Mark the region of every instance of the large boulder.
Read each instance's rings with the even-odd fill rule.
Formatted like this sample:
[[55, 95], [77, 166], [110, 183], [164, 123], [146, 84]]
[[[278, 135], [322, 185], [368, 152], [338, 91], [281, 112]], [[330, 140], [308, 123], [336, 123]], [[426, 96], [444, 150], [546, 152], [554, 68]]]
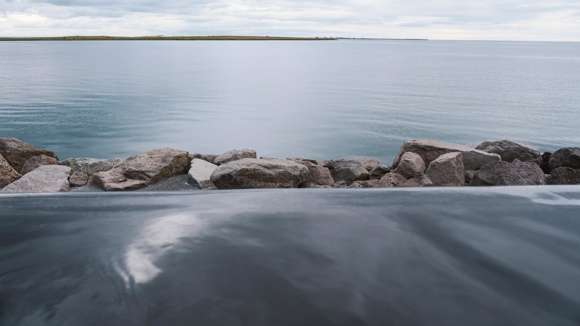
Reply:
[[580, 169], [580, 148], [564, 148], [560, 149], [552, 154], [549, 160], [549, 164], [551, 169], [555, 169], [561, 167], [568, 167], [574, 169]]
[[517, 159], [512, 162], [502, 161], [483, 166], [475, 175], [470, 185], [475, 186], [488, 186], [511, 185], [544, 185], [546, 181], [545, 175], [539, 165], [533, 162], [522, 162]]
[[558, 167], [553, 170], [547, 179], [547, 184], [556, 185], [565, 185], [580, 184], [580, 169], [575, 169], [567, 167]]
[[268, 159], [254, 159], [248, 158], [230, 162], [219, 166], [214, 172], [211, 177], [212, 183], [219, 189], [267, 188], [293, 188], [306, 186], [311, 180], [310, 172], [305, 165], [290, 160]]
[[72, 170], [71, 174], [69, 178], [69, 182], [72, 187], [80, 187], [86, 185], [90, 180], [93, 175], [99, 172], [109, 171], [122, 163], [122, 159], [112, 159], [106, 160], [90, 158], [70, 158], [60, 162], [61, 165], [69, 166]]
[[112, 191], [135, 190], [174, 176], [187, 173], [190, 166], [191, 158], [187, 152], [169, 148], [162, 148], [149, 151], [129, 158], [114, 168], [107, 171], [95, 173], [92, 179], [92, 182], [106, 191]]
[[327, 161], [327, 167], [329, 168], [333, 178], [334, 178], [335, 182], [343, 182], [347, 184], [350, 184], [355, 181], [368, 180], [370, 175], [369, 172], [365, 166], [360, 160], [352, 159], [338, 159], [338, 160]]
[[537, 162], [541, 154], [536, 150], [526, 146], [507, 140], [502, 140], [498, 141], [487, 141], [480, 144], [475, 148], [489, 153], [499, 154], [503, 161], [512, 162], [517, 159], [523, 162]]
[[221, 165], [229, 162], [238, 160], [246, 158], [257, 158], [256, 150], [251, 149], [235, 149], [226, 152], [220, 155], [215, 158], [213, 163], [217, 165]]
[[194, 158], [191, 163], [191, 166], [188, 173], [189, 181], [201, 189], [213, 188], [213, 184], [211, 181], [211, 176], [218, 166], [207, 161], [206, 160]]
[[398, 166], [400, 159], [405, 152], [412, 152], [420, 155], [427, 166], [434, 160], [441, 156], [441, 155], [453, 152], [461, 152], [463, 156], [464, 169], [469, 170], [478, 170], [481, 166], [498, 161], [502, 158], [497, 154], [489, 153], [465, 145], [445, 143], [433, 140], [411, 140], [404, 143], [401, 147], [400, 153], [395, 159], [393, 163], [394, 167]]
[[397, 166], [393, 172], [400, 174], [407, 178], [411, 178], [418, 177], [424, 174], [426, 167], [425, 163], [420, 155], [412, 152], [405, 152], [400, 156], [399, 162]]
[[4, 159], [4, 158], [0, 153], [0, 189], [13, 182], [22, 176], [21, 175], [21, 174], [16, 171], [8, 162], [8, 161]]
[[427, 177], [431, 180], [433, 186], [465, 186], [465, 170], [463, 162], [463, 154], [460, 152], [453, 152], [451, 153], [443, 154], [429, 164], [426, 173]]
[[69, 167], [58, 165], [44, 165], [28, 173], [4, 188], [1, 192], [28, 193], [36, 193], [65, 192], [70, 190], [68, 179], [71, 170]]
[[23, 165], [22, 170], [22, 174], [25, 174], [43, 165], [53, 165], [58, 164], [58, 160], [54, 157], [49, 156], [42, 154], [41, 155], [33, 156], [26, 160]]
[[53, 152], [46, 150], [37, 148], [18, 139], [14, 138], [0, 138], [0, 152], [4, 157], [17, 172], [23, 174], [24, 170], [24, 166], [27, 161], [33, 157], [42, 155], [53, 158], [57, 160], [57, 156]]
[[309, 186], [331, 186], [335, 183], [329, 168], [318, 164], [317, 160], [299, 159], [290, 159], [296, 162], [302, 164], [307, 167], [310, 173], [311, 177], [311, 181]]

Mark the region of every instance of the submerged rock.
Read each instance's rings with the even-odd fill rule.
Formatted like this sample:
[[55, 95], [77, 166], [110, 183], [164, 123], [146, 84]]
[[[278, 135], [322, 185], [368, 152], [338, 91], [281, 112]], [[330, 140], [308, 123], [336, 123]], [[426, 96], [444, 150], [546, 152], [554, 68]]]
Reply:
[[211, 180], [216, 187], [220, 189], [266, 188], [294, 188], [306, 186], [311, 180], [311, 176], [308, 168], [304, 165], [291, 160], [268, 159], [255, 159], [248, 158], [229, 162], [219, 166], [211, 176]]
[[256, 151], [252, 149], [235, 149], [226, 152], [218, 156], [214, 160], [215, 165], [221, 165], [229, 162], [238, 160], [246, 158], [252, 158], [256, 159], [257, 157]]
[[21, 174], [16, 171], [0, 153], [0, 189], [13, 182], [22, 176], [21, 175]]
[[580, 169], [575, 169], [567, 167], [559, 167], [554, 169], [547, 179], [547, 184], [554, 185], [569, 185], [580, 184]]
[[120, 164], [112, 169], [94, 174], [92, 181], [97, 185], [107, 191], [135, 190], [158, 182], [164, 179], [178, 175], [187, 173], [190, 166], [191, 158], [187, 152], [168, 148], [163, 148], [149, 151], [129, 158], [124, 161]]
[[335, 182], [345, 182], [346, 184], [350, 184], [355, 181], [361, 181], [369, 179], [369, 171], [365, 167], [361, 161], [352, 159], [338, 159], [338, 160], [327, 161], [327, 167], [329, 168], [333, 178], [334, 178]]
[[433, 140], [411, 140], [404, 143], [401, 148], [399, 155], [395, 159], [393, 163], [393, 167], [397, 167], [403, 154], [407, 152], [412, 152], [420, 155], [427, 166], [441, 155], [454, 152], [459, 152], [463, 154], [463, 158], [464, 168], [467, 170], [477, 170], [483, 165], [498, 161], [502, 158], [497, 154], [489, 153], [465, 145], [445, 143]]
[[205, 160], [194, 158], [191, 163], [191, 166], [189, 170], [188, 175], [190, 182], [201, 189], [213, 188], [213, 184], [210, 179], [212, 174], [217, 168], [218, 166], [209, 162]]
[[3, 189], [2, 192], [24, 193], [65, 192], [70, 190], [68, 179], [71, 170], [69, 167], [58, 165], [44, 165], [26, 174], [19, 179], [10, 184]]
[[539, 165], [533, 162], [522, 162], [517, 159], [512, 162], [501, 161], [493, 164], [486, 165], [480, 169], [473, 179], [470, 185], [477, 186], [489, 186], [512, 185], [543, 185], [547, 182], [545, 176]]
[[541, 154], [536, 150], [509, 140], [502, 140], [498, 141], [487, 141], [482, 143], [475, 148], [489, 153], [500, 154], [502, 161], [512, 162], [517, 159], [523, 162], [537, 162]]
[[[37, 148], [18, 139], [14, 138], [0, 138], [0, 152], [3, 156], [15, 170], [21, 174], [24, 174], [24, 166], [27, 161], [33, 157], [42, 155], [53, 158], [57, 161], [57, 156], [53, 152], [46, 150]], [[29, 163], [30, 167], [33, 163]]]
[[411, 152], [405, 152], [400, 156], [399, 162], [397, 166], [393, 172], [400, 174], [407, 178], [413, 178], [418, 177], [424, 174], [426, 167], [425, 163], [419, 154]]
[[465, 186], [465, 171], [463, 161], [463, 154], [459, 152], [453, 152], [451, 153], [443, 154], [429, 164], [426, 174], [429, 178], [434, 186]]
[[550, 158], [549, 163], [551, 169], [555, 169], [561, 167], [567, 167], [575, 169], [580, 169], [580, 148], [562, 148], [552, 154]]

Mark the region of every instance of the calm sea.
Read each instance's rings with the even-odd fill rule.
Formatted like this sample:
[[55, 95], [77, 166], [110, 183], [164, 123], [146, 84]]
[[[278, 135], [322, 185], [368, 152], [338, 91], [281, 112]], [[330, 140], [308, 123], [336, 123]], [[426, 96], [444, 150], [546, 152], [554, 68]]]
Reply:
[[109, 157], [124, 156], [157, 147], [169, 146], [196, 152], [218, 153], [231, 148], [253, 147], [263, 156], [305, 156], [315, 158], [330, 158], [349, 155], [370, 155], [389, 161], [403, 140], [411, 138], [431, 138], [470, 144], [489, 139], [506, 138], [522, 141], [546, 150], [565, 145], [580, 145], [580, 43], [465, 42], [421, 41], [345, 41], [316, 42], [0, 42], [0, 136], [12, 136], [56, 151], [62, 158], [72, 156]]

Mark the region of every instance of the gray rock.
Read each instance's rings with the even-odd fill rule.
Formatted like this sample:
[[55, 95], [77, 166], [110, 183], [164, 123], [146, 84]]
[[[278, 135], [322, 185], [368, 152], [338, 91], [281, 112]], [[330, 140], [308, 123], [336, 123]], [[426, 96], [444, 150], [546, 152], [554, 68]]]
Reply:
[[420, 176], [408, 179], [402, 184], [399, 186], [404, 187], [429, 187], [434, 185], [430, 178], [425, 175], [421, 175], [423, 176]]
[[92, 182], [107, 191], [112, 191], [135, 190], [158, 182], [171, 177], [182, 174], [187, 174], [190, 166], [191, 158], [187, 152], [168, 148], [152, 150], [132, 157], [127, 159], [117, 166], [107, 171], [95, 173], [92, 178]]
[[303, 159], [299, 158], [289, 158], [288, 160], [294, 161], [298, 163], [302, 164], [307, 167], [310, 173], [311, 177], [311, 183], [307, 186], [311, 187], [326, 186], [331, 186], [335, 183], [330, 171], [330, 169], [324, 166], [318, 164], [316, 160]]
[[65, 192], [70, 190], [68, 179], [71, 170], [69, 167], [58, 165], [44, 165], [26, 174], [19, 179], [10, 184], [3, 189], [2, 192], [27, 193], [38, 193]]
[[37, 148], [18, 139], [14, 138], [0, 138], [0, 152], [3, 156], [16, 171], [23, 174], [23, 168], [26, 161], [32, 157], [37, 156], [43, 155], [57, 159], [57, 156], [53, 152], [46, 150]]
[[580, 148], [562, 148], [552, 154], [550, 158], [549, 163], [551, 169], [555, 169], [561, 167], [567, 167], [575, 169], [580, 169]]
[[350, 184], [355, 181], [369, 180], [369, 173], [361, 161], [357, 160], [343, 159], [336, 160], [328, 161], [327, 166], [329, 168], [333, 178], [337, 182], [341, 181]]
[[371, 180], [355, 181], [351, 184], [349, 185], [343, 184], [348, 188], [381, 188], [385, 187], [381, 182], [379, 179], [373, 179]]
[[191, 166], [188, 173], [189, 179], [191, 183], [201, 189], [205, 189], [214, 187], [210, 179], [212, 174], [217, 168], [218, 166], [209, 162], [205, 160], [194, 158], [191, 163]]
[[108, 171], [121, 164], [123, 160], [119, 159], [112, 159], [106, 160], [90, 158], [69, 158], [59, 163], [59, 164], [69, 166], [72, 170], [71, 174], [69, 178], [69, 182], [72, 187], [80, 187], [86, 185], [91, 179], [91, 178], [95, 173]]
[[213, 164], [215, 164], [215, 161], [218, 156], [219, 155], [210, 154], [206, 154], [194, 153], [196, 154], [192, 154], [192, 158], [195, 158], [204, 160]]
[[459, 152], [454, 152], [441, 155], [430, 163], [426, 173], [434, 186], [465, 186], [465, 171], [463, 161], [463, 154]]
[[571, 185], [580, 184], [580, 169], [575, 169], [567, 167], [560, 167], [553, 169], [551, 174], [547, 178], [547, 184], [554, 185]]
[[25, 174], [37, 168], [42, 165], [53, 165], [58, 164], [58, 160], [56, 158], [42, 154], [40, 155], [32, 156], [25, 161], [22, 168], [22, 174]]
[[257, 158], [256, 151], [252, 149], [234, 149], [236, 150], [231, 150], [220, 155], [215, 158], [214, 163], [217, 165], [221, 165], [229, 162], [238, 160], [246, 158]]
[[310, 172], [307, 167], [302, 164], [289, 160], [267, 159], [251, 159], [247, 158], [230, 162], [219, 166], [211, 176], [211, 180], [218, 189], [268, 188], [293, 188], [306, 186], [311, 180]]
[[435, 159], [444, 154], [455, 152], [460, 152], [463, 154], [464, 168], [468, 170], [477, 170], [482, 166], [489, 163], [499, 161], [500, 159], [499, 155], [485, 152], [466, 145], [454, 144], [446, 143], [433, 140], [412, 140], [404, 143], [401, 147], [400, 154], [394, 159], [393, 166], [396, 167], [402, 155], [406, 152], [412, 152], [420, 155], [427, 166]]
[[414, 178], [423, 175], [426, 169], [426, 165], [421, 156], [415, 153], [411, 152], [406, 152], [401, 155], [398, 163], [393, 172], [400, 174], [407, 178]]
[[391, 172], [386, 174], [379, 180], [381, 187], [399, 187], [404, 185], [407, 181], [407, 179], [403, 176], [397, 173]]
[[360, 163], [366, 170], [370, 172], [371, 171], [375, 168], [380, 166], [381, 162], [378, 160], [371, 157], [361, 156], [349, 156], [347, 157], [343, 157], [342, 160], [352, 161], [356, 161]]
[[4, 159], [4, 158], [0, 153], [0, 189], [13, 182], [22, 176], [21, 175], [21, 174], [16, 171], [8, 162], [8, 161]]
[[541, 154], [536, 150], [526, 146], [507, 140], [501, 140], [499, 141], [487, 141], [480, 144], [476, 148], [485, 152], [499, 154], [503, 161], [512, 162], [517, 159], [523, 162], [537, 162]]
[[472, 181], [477, 173], [477, 171], [473, 170], [466, 170], [465, 173], [465, 183], [466, 185], [470, 185]]
[[470, 185], [475, 186], [486, 186], [509, 185], [542, 185], [546, 183], [546, 179], [544, 174], [539, 165], [533, 162], [522, 162], [516, 159], [512, 162], [501, 161], [483, 166], [475, 176]]
[[552, 155], [553, 154], [549, 152], [545, 152], [539, 157], [538, 162], [538, 163], [540, 167], [544, 172], [546, 174], [550, 174], [552, 169], [551, 170], [550, 164], [550, 160]]

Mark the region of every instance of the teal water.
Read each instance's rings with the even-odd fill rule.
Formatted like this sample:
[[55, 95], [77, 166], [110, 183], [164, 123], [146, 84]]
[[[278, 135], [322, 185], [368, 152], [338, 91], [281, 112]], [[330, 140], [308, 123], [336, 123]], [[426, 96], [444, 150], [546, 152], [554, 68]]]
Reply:
[[476, 143], [486, 139], [507, 138], [525, 142], [545, 150], [580, 144], [580, 43], [476, 42], [333, 41], [321, 42], [0, 42], [0, 136], [13, 136], [56, 151], [62, 157], [76, 156], [107, 157], [124, 156], [155, 147], [170, 146], [197, 152], [217, 153], [236, 147], [254, 147], [263, 156], [306, 156], [314, 158], [329, 158], [347, 155], [367, 155], [390, 160], [403, 140], [410, 138], [434, 138], [453, 142]]

